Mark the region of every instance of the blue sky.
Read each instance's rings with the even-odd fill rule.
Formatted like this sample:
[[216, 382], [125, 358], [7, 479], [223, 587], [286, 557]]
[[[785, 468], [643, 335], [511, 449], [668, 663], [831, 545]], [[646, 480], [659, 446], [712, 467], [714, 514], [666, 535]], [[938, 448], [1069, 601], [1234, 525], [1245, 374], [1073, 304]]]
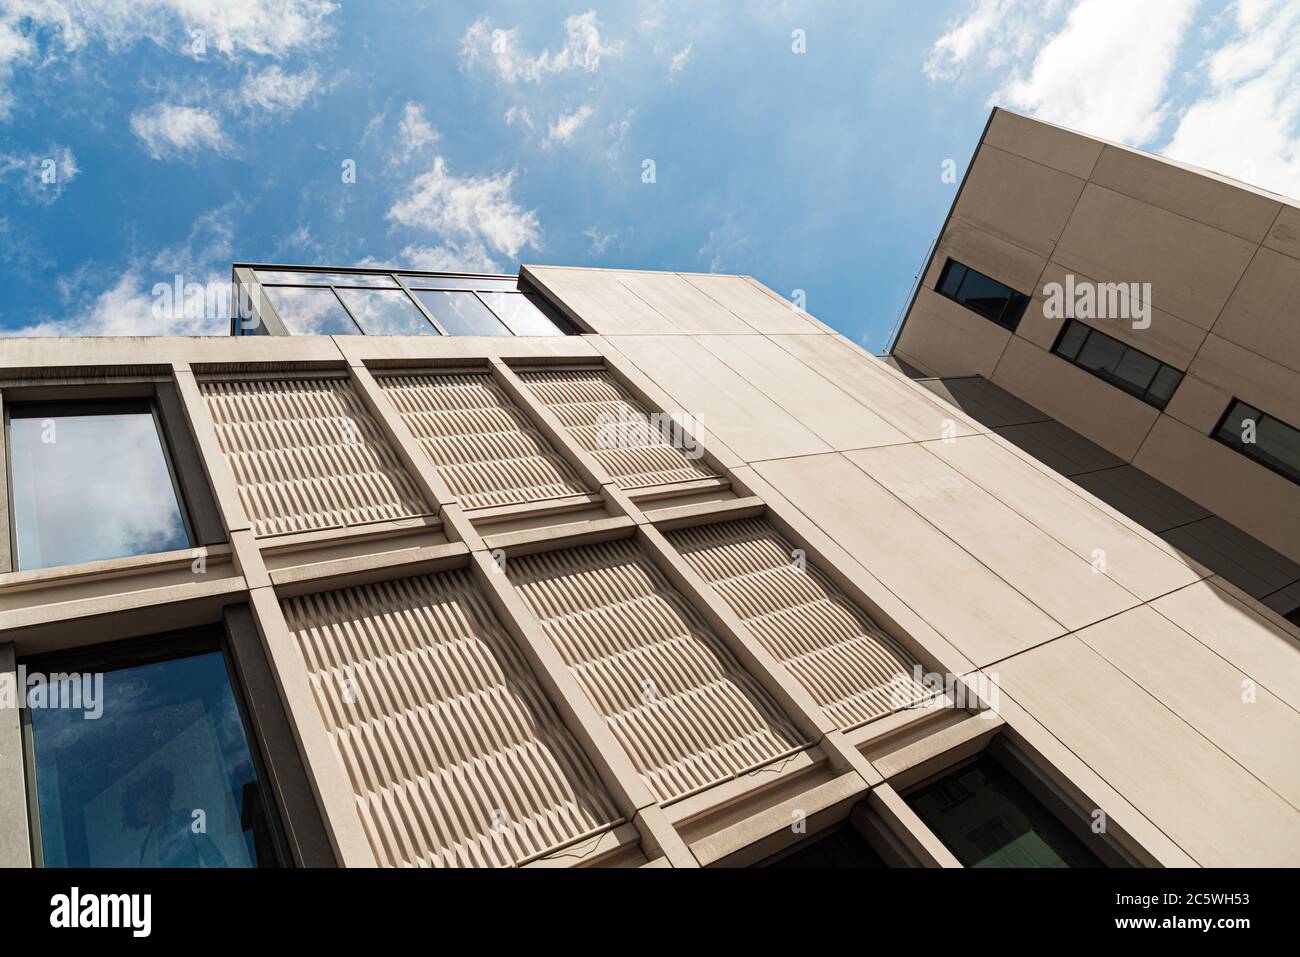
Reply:
[[749, 2], [333, 3], [313, 0], [0, 0], [0, 267], [6, 280], [0, 324], [7, 334], [222, 334], [223, 318], [156, 316], [156, 283], [227, 281], [231, 260], [378, 264], [514, 272], [521, 262], [749, 273], [786, 296], [803, 289], [809, 311], [870, 348], [880, 350], [958, 187], [942, 174], [949, 159], [960, 178], [993, 103], [1194, 163], [1292, 195], [1300, 195], [1300, 0], [947, 0], [943, 2]]

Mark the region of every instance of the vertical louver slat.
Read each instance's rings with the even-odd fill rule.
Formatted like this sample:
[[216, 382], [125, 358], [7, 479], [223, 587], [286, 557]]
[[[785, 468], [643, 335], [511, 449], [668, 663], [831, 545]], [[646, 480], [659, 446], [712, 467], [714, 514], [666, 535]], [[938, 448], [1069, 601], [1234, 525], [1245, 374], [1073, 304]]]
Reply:
[[775, 703], [632, 541], [618, 541], [509, 558], [507, 572], [593, 703], [659, 800], [667, 802], [770, 762], [807, 744]]
[[430, 510], [348, 380], [323, 378], [245, 381], [206, 380], [199, 385], [211, 414], [220, 447], [229, 462], [255, 534], [265, 536], [426, 515]]
[[559, 456], [523, 413], [487, 373], [439, 374], [382, 377], [379, 381], [396, 406], [406, 424], [463, 508], [469, 509], [532, 502], [584, 493], [587, 489], [567, 462]]
[[649, 411], [623, 388], [605, 369], [526, 371], [519, 375], [539, 401], [552, 410], [578, 445], [596, 458], [622, 489], [694, 481], [715, 476], [700, 459], [688, 457], [685, 450], [667, 441], [662, 431], [651, 424]]
[[465, 572], [459, 570], [285, 599], [281, 605], [301, 651], [321, 715], [351, 781], [363, 825], [379, 864], [386, 866], [512, 866], [616, 824], [619, 816], [591, 765], [560, 720], [528, 666]]
[[693, 569], [707, 581], [763, 644], [797, 678], [836, 724], [845, 731], [907, 706], [922, 697], [924, 689], [914, 678], [914, 659], [811, 564], [798, 560], [797, 550], [766, 521], [758, 518], [677, 529], [665, 535]]

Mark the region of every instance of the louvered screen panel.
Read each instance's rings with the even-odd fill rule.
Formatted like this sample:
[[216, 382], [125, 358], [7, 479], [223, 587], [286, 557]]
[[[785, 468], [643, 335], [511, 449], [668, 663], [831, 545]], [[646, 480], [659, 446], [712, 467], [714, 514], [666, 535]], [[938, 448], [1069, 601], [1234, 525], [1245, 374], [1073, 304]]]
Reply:
[[445, 374], [382, 377], [379, 381], [400, 412], [402, 418], [464, 509], [540, 501], [588, 491], [573, 470], [554, 450], [523, 413], [487, 373]]
[[855, 727], [911, 704], [925, 693], [914, 677], [915, 660], [818, 570], [805, 562], [800, 569], [794, 547], [763, 519], [750, 519], [677, 529], [665, 535], [695, 571], [712, 586], [772, 654], [784, 664], [842, 730]]
[[690, 458], [683, 449], [670, 444], [660, 431], [650, 425], [648, 411], [604, 369], [583, 370], [529, 371], [520, 373], [520, 377], [543, 404], [551, 408], [577, 443], [596, 458], [622, 490], [697, 480], [715, 476], [701, 460]]
[[257, 535], [264, 536], [426, 515], [430, 510], [348, 380], [323, 378], [244, 381], [203, 381], [201, 385], [221, 447], [231, 465], [243, 503]]
[[614, 805], [526, 663], [463, 569], [286, 599], [282, 607], [304, 657], [319, 709], [352, 783], [363, 825], [378, 860], [384, 866], [508, 866], [533, 858], [614, 825], [618, 818]]
[[659, 800], [669, 801], [767, 763], [805, 744], [776, 703], [740, 664], [633, 542], [625, 540], [507, 559], [507, 574], [520, 591], [588, 695]]

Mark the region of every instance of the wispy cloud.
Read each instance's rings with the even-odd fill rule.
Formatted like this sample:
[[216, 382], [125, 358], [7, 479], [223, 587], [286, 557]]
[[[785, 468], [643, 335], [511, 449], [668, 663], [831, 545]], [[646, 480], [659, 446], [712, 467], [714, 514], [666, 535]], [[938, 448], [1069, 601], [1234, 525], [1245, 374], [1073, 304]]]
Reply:
[[212, 112], [196, 107], [164, 103], [160, 103], [131, 115], [130, 127], [150, 156], [156, 160], [197, 153], [202, 150], [226, 151], [227, 147], [218, 117]]
[[0, 181], [14, 190], [24, 201], [48, 206], [59, 198], [68, 185], [77, 177], [80, 171], [75, 155], [70, 147], [62, 145], [52, 145], [46, 150], [39, 152], [10, 152], [0, 153]]
[[670, 59], [669, 72], [670, 77], [684, 69], [691, 54], [693, 44], [688, 44], [684, 49], [672, 55]]
[[539, 82], [544, 76], [574, 70], [592, 73], [598, 70], [603, 59], [621, 56], [623, 49], [622, 41], [608, 41], [602, 35], [595, 11], [591, 9], [585, 13], [568, 17], [563, 22], [566, 39], [564, 46], [554, 52], [546, 48], [535, 55], [524, 51], [520, 44], [518, 26], [507, 29], [493, 28], [490, 18], [482, 17], [471, 25], [461, 39], [461, 55], [463, 64], [468, 67], [484, 64], [504, 83]]
[[576, 133], [593, 114], [593, 108], [585, 104], [572, 111], [562, 114], [550, 120], [544, 145], [548, 149], [561, 144], [567, 144], [572, 141]]
[[427, 230], [460, 250], [481, 250], [515, 259], [522, 248], [540, 244], [540, 224], [536, 211], [523, 208], [512, 196], [514, 172], [480, 177], [457, 177], [449, 172], [444, 156], [437, 156], [430, 169], [414, 178], [388, 210], [387, 218], [401, 225]]
[[292, 112], [300, 108], [321, 86], [319, 74], [312, 68], [299, 73], [287, 73], [276, 64], [265, 69], [246, 77], [239, 90], [238, 99], [245, 107], [267, 114]]
[[427, 147], [436, 142], [441, 137], [428, 121], [422, 106], [413, 102], [407, 102], [403, 109], [398, 128], [398, 141], [391, 159], [395, 163], [404, 162], [419, 154]]

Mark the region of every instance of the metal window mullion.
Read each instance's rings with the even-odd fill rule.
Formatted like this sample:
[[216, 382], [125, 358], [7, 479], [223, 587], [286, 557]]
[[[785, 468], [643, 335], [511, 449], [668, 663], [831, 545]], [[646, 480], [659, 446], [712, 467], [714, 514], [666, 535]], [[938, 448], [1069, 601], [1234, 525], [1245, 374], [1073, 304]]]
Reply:
[[405, 291], [408, 297], [416, 306], [424, 316], [442, 336], [446, 337], [451, 335], [434, 317], [431, 311], [427, 309], [406, 283], [401, 274], [393, 273], [389, 275], [397, 281], [401, 289]]
[[[366, 329], [355, 317], [332, 283], [328, 287], [357, 329], [364, 335], [371, 335]], [[318, 286], [313, 288], [324, 288]]]

